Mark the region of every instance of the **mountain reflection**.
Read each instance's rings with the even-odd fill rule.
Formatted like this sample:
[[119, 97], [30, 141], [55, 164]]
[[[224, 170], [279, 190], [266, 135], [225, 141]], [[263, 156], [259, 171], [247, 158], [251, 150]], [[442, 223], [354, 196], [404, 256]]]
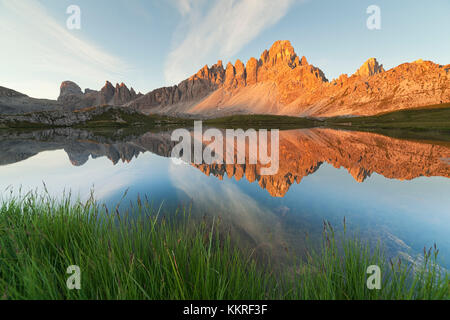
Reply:
[[[323, 163], [328, 163], [337, 168], [345, 168], [357, 182], [365, 182], [374, 172], [390, 179], [409, 180], [423, 176], [435, 176], [450, 177], [450, 147], [445, 145], [396, 139], [377, 134], [369, 133], [316, 128], [280, 132], [279, 172], [271, 176], [260, 176], [260, 165], [242, 164], [227, 165], [223, 164], [191, 164], [207, 175], [222, 179], [226, 176], [238, 180], [245, 178], [251, 183], [257, 183], [273, 197], [284, 197], [292, 185], [301, 182], [303, 178], [316, 172]], [[12, 164], [29, 158], [41, 152], [64, 149], [74, 166], [82, 166], [91, 158], [108, 157], [115, 165], [120, 161], [129, 162], [147, 151], [165, 157], [170, 157], [172, 149], [176, 143], [171, 141], [171, 131], [153, 132], [130, 135], [117, 131], [112, 134], [98, 134], [88, 131], [69, 129], [56, 129], [32, 132], [0, 132], [0, 165]]]

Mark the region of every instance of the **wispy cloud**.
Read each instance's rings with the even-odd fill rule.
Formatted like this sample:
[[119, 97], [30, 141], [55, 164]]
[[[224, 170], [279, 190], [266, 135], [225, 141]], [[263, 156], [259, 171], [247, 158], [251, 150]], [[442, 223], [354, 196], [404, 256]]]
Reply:
[[[28, 72], [38, 81], [40, 75], [45, 75], [47, 80], [51, 75], [65, 79], [81, 80], [86, 79], [100, 79], [105, 80], [112, 77], [117, 78], [124, 74], [130, 68], [125, 62], [80, 37], [80, 31], [72, 31], [67, 29], [63, 23], [64, 19], [58, 20], [51, 16], [47, 11], [38, 1], [26, 0], [15, 1], [5, 0], [0, 0], [0, 31], [2, 42], [2, 49], [0, 55], [1, 61], [10, 61], [10, 67], [14, 68], [10, 75], [9, 81], [13, 82], [18, 80], [13, 78]], [[3, 74], [0, 80], [5, 81], [7, 75]], [[31, 81], [29, 76], [26, 81]], [[58, 83], [55, 84], [57, 90]]]
[[195, 69], [202, 66], [212, 53], [219, 54], [223, 59], [227, 59], [238, 52], [248, 43], [256, 37], [264, 30], [275, 24], [285, 15], [296, 0], [217, 0], [206, 2], [202, 1], [196, 2], [188, 0], [177, 0], [178, 7], [183, 17], [178, 30], [183, 36], [178, 35], [174, 41], [181, 40], [174, 48], [169, 55], [165, 67], [165, 78], [167, 83], [176, 83], [192, 74]]
[[180, 13], [183, 17], [184, 16], [190, 13], [195, 3], [195, 0], [171, 0], [173, 4]]

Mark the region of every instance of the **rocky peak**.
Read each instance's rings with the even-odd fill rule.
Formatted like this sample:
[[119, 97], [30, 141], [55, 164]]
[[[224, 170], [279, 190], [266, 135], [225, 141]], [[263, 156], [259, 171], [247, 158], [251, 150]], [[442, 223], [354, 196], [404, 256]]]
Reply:
[[203, 68], [198, 71], [195, 75], [190, 78], [189, 79], [189, 80], [202, 79], [208, 79], [209, 77], [209, 69], [207, 65], [206, 64]]
[[104, 87], [100, 90], [104, 92], [109, 92], [115, 90], [115, 88], [112, 84], [111, 82], [107, 81], [106, 80]]
[[225, 70], [222, 63], [222, 60], [220, 60], [216, 63], [218, 64], [213, 65], [210, 70], [211, 76], [211, 80], [217, 85], [219, 85], [223, 83], [225, 76]]
[[103, 88], [100, 90], [98, 103], [100, 104], [98, 105], [109, 104], [110, 102], [114, 97], [116, 90], [117, 89], [113, 86], [111, 82], [107, 81], [106, 82]]
[[246, 78], [247, 85], [252, 85], [257, 83], [257, 77], [258, 61], [254, 58], [253, 57], [249, 59], [246, 65], [246, 70], [247, 80]]
[[118, 106], [123, 105], [139, 97], [133, 89], [129, 90], [123, 82], [114, 86], [108, 80], [100, 91], [85, 89], [84, 94], [80, 87], [75, 83], [71, 81], [66, 81], [61, 84], [61, 92], [58, 101], [64, 105], [73, 108], [84, 108], [102, 105], [114, 105]]
[[232, 87], [235, 85], [234, 80], [235, 80], [236, 70], [234, 66], [233, 66], [231, 62], [230, 61], [227, 65], [225, 75], [225, 81], [224, 83], [225, 87]]
[[355, 74], [357, 76], [365, 77], [372, 76], [376, 74], [381, 73], [385, 71], [382, 64], [381, 66], [376, 59], [377, 58], [370, 58], [365, 62]]
[[235, 63], [235, 68], [236, 76], [235, 74], [236, 80], [236, 84], [238, 87], [242, 87], [246, 85], [246, 70], [244, 64], [238, 59]]
[[70, 95], [75, 95], [79, 96], [83, 95], [83, 93], [80, 87], [75, 83], [71, 81], [63, 81], [60, 87], [60, 97], [62, 97]]
[[225, 75], [225, 71], [223, 68], [222, 62], [220, 59], [217, 63], [209, 68], [207, 64], [194, 75], [187, 80], [189, 81], [204, 80], [208, 83], [212, 85], [220, 85], [223, 83]]
[[265, 63], [269, 63], [272, 67], [279, 63], [286, 63], [290, 65], [294, 62], [297, 57], [297, 55], [294, 50], [290, 42], [286, 40], [281, 40], [275, 42], [270, 49], [265, 55]]
[[302, 66], [309, 65], [309, 64], [305, 56], [304, 55], [301, 59], [300, 63]]
[[119, 85], [117, 83], [116, 86], [112, 103], [113, 104], [118, 106], [123, 105], [137, 98], [138, 96], [133, 88], [129, 89], [123, 82]]
[[60, 87], [60, 94], [57, 100], [57, 101], [65, 106], [71, 106], [78, 105], [83, 98], [84, 94], [79, 86], [75, 83], [71, 81], [63, 81]]

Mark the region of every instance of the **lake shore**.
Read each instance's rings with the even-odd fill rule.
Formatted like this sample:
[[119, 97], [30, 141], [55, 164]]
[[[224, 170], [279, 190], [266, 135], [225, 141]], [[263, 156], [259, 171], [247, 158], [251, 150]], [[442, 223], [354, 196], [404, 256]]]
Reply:
[[[84, 203], [65, 197], [61, 200], [56, 200], [47, 195], [31, 194], [1, 201], [0, 211], [0, 291], [4, 299], [153, 299], [235, 300], [246, 299], [255, 300], [278, 299], [340, 300], [383, 299], [449, 299], [449, 279], [447, 273], [443, 274], [435, 262], [437, 258], [437, 247], [424, 252], [424, 264], [413, 266], [402, 260], [394, 261], [385, 261], [382, 249], [369, 247], [364, 241], [339, 233], [328, 223], [324, 221], [322, 249], [308, 251], [307, 258], [300, 261], [292, 268], [277, 270], [275, 261], [261, 265], [253, 255], [251, 248], [246, 249], [235, 246], [229, 235], [222, 230], [217, 220], [192, 223], [189, 212], [179, 212], [172, 217], [161, 216], [159, 210], [153, 210], [149, 201], [138, 198], [134, 211], [122, 212], [99, 205], [92, 198]], [[380, 290], [369, 290], [367, 286], [367, 267], [378, 265], [383, 273]], [[66, 273], [68, 266], [79, 266], [81, 273], [81, 290], [67, 290], [66, 282], [70, 275]]]
[[168, 128], [191, 127], [196, 120], [203, 121], [205, 126], [221, 128], [264, 129], [275, 129], [286, 130], [323, 127], [337, 129], [378, 133], [396, 138], [450, 142], [450, 103], [414, 109], [408, 109], [372, 116], [366, 116], [323, 118], [295, 117], [289, 116], [248, 114], [250, 115], [235, 115], [221, 118], [207, 119], [198, 119], [193, 115], [186, 117], [177, 117], [155, 114], [147, 115], [129, 108], [105, 106], [92, 108], [74, 112], [39, 112], [21, 115], [6, 115], [0, 116], [0, 129], [7, 130], [25, 130], [63, 128], [72, 128], [96, 130], [130, 128], [134, 130], [153, 130], [159, 128]]

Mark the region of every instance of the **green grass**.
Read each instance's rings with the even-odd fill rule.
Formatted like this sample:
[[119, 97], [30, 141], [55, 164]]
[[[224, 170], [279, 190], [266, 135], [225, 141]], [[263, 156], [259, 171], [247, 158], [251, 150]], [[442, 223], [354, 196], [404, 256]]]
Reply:
[[431, 106], [418, 109], [407, 109], [373, 116], [361, 117], [341, 117], [326, 119], [323, 125], [331, 127], [345, 128], [351, 130], [369, 131], [379, 133], [398, 138], [429, 139], [434, 139], [444, 141], [450, 141], [450, 103], [446, 104]]
[[[145, 115], [141, 113], [134, 112], [130, 112], [126, 110], [122, 110], [119, 108], [112, 109], [95, 116], [91, 120], [74, 126], [80, 128], [107, 128], [111, 127], [116, 128], [138, 127], [151, 128], [177, 126], [190, 125], [194, 124], [192, 120], [171, 117], [163, 115], [159, 115], [155, 114], [151, 115]], [[76, 111], [80, 113], [84, 111]]]
[[211, 126], [233, 128], [243, 128], [292, 129], [323, 127], [360, 131], [365, 131], [383, 134], [391, 137], [398, 138], [421, 140], [425, 141], [429, 140], [445, 142], [450, 142], [450, 103], [445, 104], [436, 105], [415, 109], [406, 109], [398, 111], [371, 116], [357, 117], [339, 117], [315, 119], [316, 118], [304, 118], [288, 116], [262, 115], [238, 115], [214, 119], [206, 120], [205, 124]]
[[[438, 250], [425, 252], [424, 265], [415, 268], [402, 264], [386, 262], [379, 247], [370, 249], [365, 242], [347, 235], [345, 231], [338, 235], [330, 224], [324, 223], [323, 249], [316, 251], [308, 251], [307, 258], [296, 263], [296, 267], [276, 268], [274, 264], [258, 263], [250, 250], [239, 248], [234, 244], [228, 233], [222, 231], [221, 222], [203, 220], [195, 223], [186, 212], [180, 212], [171, 217], [161, 217], [148, 201], [137, 200], [137, 204], [132, 211], [120, 213], [118, 209], [109, 211], [103, 206], [97, 205], [92, 199], [84, 203], [72, 201], [67, 196], [58, 201], [44, 195], [27, 194], [2, 201], [0, 208], [0, 298], [9, 299], [242, 299], [449, 299], [449, 279], [447, 274], [443, 275], [435, 263]], [[371, 265], [379, 265], [383, 273], [382, 290], [368, 290], [366, 286], [366, 268]], [[81, 290], [69, 291], [66, 286], [68, 275], [66, 271], [69, 265], [78, 265], [81, 269]]]
[[236, 128], [252, 128], [256, 129], [260, 128], [269, 129], [287, 129], [310, 128], [321, 125], [322, 121], [314, 119], [287, 116], [269, 115], [236, 115], [208, 120], [204, 120], [204, 124], [217, 127]]

